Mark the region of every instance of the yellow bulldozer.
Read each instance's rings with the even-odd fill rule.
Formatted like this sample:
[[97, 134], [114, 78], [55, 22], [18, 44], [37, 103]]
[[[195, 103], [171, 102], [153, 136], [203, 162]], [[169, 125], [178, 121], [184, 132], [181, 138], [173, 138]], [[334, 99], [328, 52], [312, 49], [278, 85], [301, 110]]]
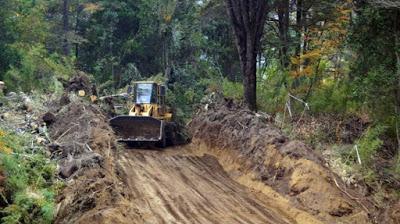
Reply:
[[118, 141], [130, 144], [137, 144], [141, 145], [149, 143], [155, 143], [160, 147], [165, 147], [167, 142], [166, 135], [166, 126], [168, 122], [171, 122], [172, 114], [165, 104], [166, 92], [166, 86], [152, 81], [139, 81], [133, 83], [133, 85], [128, 87], [127, 95], [130, 102], [128, 102], [129, 114], [117, 116], [110, 120], [110, 124], [118, 136]]

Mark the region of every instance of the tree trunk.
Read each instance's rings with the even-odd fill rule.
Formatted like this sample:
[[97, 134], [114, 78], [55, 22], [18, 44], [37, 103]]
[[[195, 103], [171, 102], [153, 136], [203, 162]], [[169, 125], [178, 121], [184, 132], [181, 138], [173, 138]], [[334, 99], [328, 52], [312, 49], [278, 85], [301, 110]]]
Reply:
[[[396, 94], [395, 98], [396, 98], [395, 106], [395, 110], [396, 116], [395, 114], [396, 120], [396, 132], [398, 147], [398, 152], [400, 156], [400, 133], [399, 126], [400, 98], [400, 49], [400, 28], [396, 22], [394, 26], [395, 38], [395, 46], [396, 66], [396, 73], [397, 83]], [[398, 21], [399, 18], [400, 20], [400, 14], [398, 11], [396, 14], [396, 18], [398, 18], [394, 21]]]
[[246, 63], [243, 69], [244, 69], [244, 76], [243, 83], [245, 87], [244, 89], [244, 93], [245, 101], [248, 106], [250, 110], [256, 110], [256, 64], [257, 60], [256, 59], [257, 57], [256, 52], [255, 45], [252, 40], [253, 38], [249, 35], [247, 39], [248, 39], [246, 49]]
[[302, 31], [303, 23], [302, 25], [303, 9], [303, 0], [297, 0], [296, 9], [296, 19], [297, 37], [297, 41], [298, 41], [295, 54], [298, 56], [300, 55], [302, 39]]
[[65, 56], [69, 56], [70, 52], [69, 40], [68, 40], [69, 24], [69, 1], [67, 0], [63, 0], [63, 8], [62, 12], [63, 16], [63, 32], [64, 36], [63, 45], [63, 52]]
[[[80, 33], [79, 34], [80, 22], [80, 15], [83, 10], [83, 6], [80, 4], [79, 0], [78, 0], [76, 4], [77, 4], [76, 13], [75, 23], [75, 27], [74, 32], [77, 37]], [[79, 56], [79, 43], [75, 43], [75, 56], [77, 60]]]
[[260, 48], [260, 42], [267, 13], [267, 0], [225, 0], [226, 2], [227, 9], [235, 37], [235, 41], [239, 56], [242, 74], [243, 75], [244, 95], [244, 101], [250, 110], [254, 111], [257, 109], [256, 104], [256, 88], [257, 54]]
[[277, 8], [278, 16], [278, 22], [279, 36], [281, 47], [279, 52], [280, 54], [281, 66], [286, 69], [289, 65], [288, 48], [289, 39], [288, 41], [289, 21], [289, 0], [280, 0], [278, 3], [278, 10]]

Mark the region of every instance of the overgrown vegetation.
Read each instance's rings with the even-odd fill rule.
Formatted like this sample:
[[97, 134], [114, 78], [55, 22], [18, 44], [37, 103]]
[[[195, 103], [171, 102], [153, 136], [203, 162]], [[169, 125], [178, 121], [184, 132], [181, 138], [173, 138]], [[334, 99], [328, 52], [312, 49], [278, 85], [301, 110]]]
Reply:
[[56, 178], [56, 165], [48, 159], [43, 148], [33, 143], [33, 138], [28, 134], [18, 134], [8, 132], [0, 128], [0, 175], [3, 180], [0, 184], [0, 204], [5, 208], [1, 210], [0, 218], [2, 223], [12, 224], [21, 223], [51, 223], [54, 217], [55, 207], [55, 197], [61, 185]]

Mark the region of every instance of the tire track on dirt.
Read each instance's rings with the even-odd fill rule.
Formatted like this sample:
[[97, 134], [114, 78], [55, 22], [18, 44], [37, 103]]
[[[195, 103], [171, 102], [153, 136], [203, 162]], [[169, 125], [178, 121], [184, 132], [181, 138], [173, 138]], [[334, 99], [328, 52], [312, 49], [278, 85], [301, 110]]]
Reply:
[[121, 167], [127, 174], [126, 186], [133, 195], [131, 204], [141, 215], [146, 223], [200, 223], [205, 224], [228, 223], [283, 224], [291, 223], [289, 217], [283, 217], [272, 209], [268, 203], [260, 199], [246, 188], [230, 178], [219, 164], [216, 159], [210, 156], [204, 156], [166, 155], [160, 152], [127, 151], [121, 153], [119, 161]]

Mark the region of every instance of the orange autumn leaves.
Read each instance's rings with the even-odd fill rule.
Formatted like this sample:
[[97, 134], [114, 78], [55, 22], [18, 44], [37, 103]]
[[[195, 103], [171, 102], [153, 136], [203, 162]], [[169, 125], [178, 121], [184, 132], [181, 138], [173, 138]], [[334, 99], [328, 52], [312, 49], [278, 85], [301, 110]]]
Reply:
[[4, 131], [0, 130], [0, 153], [9, 154], [13, 153], [12, 152], [12, 149], [7, 145], [6, 140], [7, 135]]
[[349, 23], [351, 14], [351, 10], [347, 3], [335, 8], [333, 14], [336, 16], [331, 20], [319, 21], [315, 26], [309, 28], [302, 36], [302, 40], [303, 44], [307, 42], [308, 48], [297, 56], [291, 58], [292, 70], [290, 73], [293, 77], [310, 76], [319, 72], [321, 60], [328, 60], [336, 54], [339, 54], [347, 35], [347, 27]]

